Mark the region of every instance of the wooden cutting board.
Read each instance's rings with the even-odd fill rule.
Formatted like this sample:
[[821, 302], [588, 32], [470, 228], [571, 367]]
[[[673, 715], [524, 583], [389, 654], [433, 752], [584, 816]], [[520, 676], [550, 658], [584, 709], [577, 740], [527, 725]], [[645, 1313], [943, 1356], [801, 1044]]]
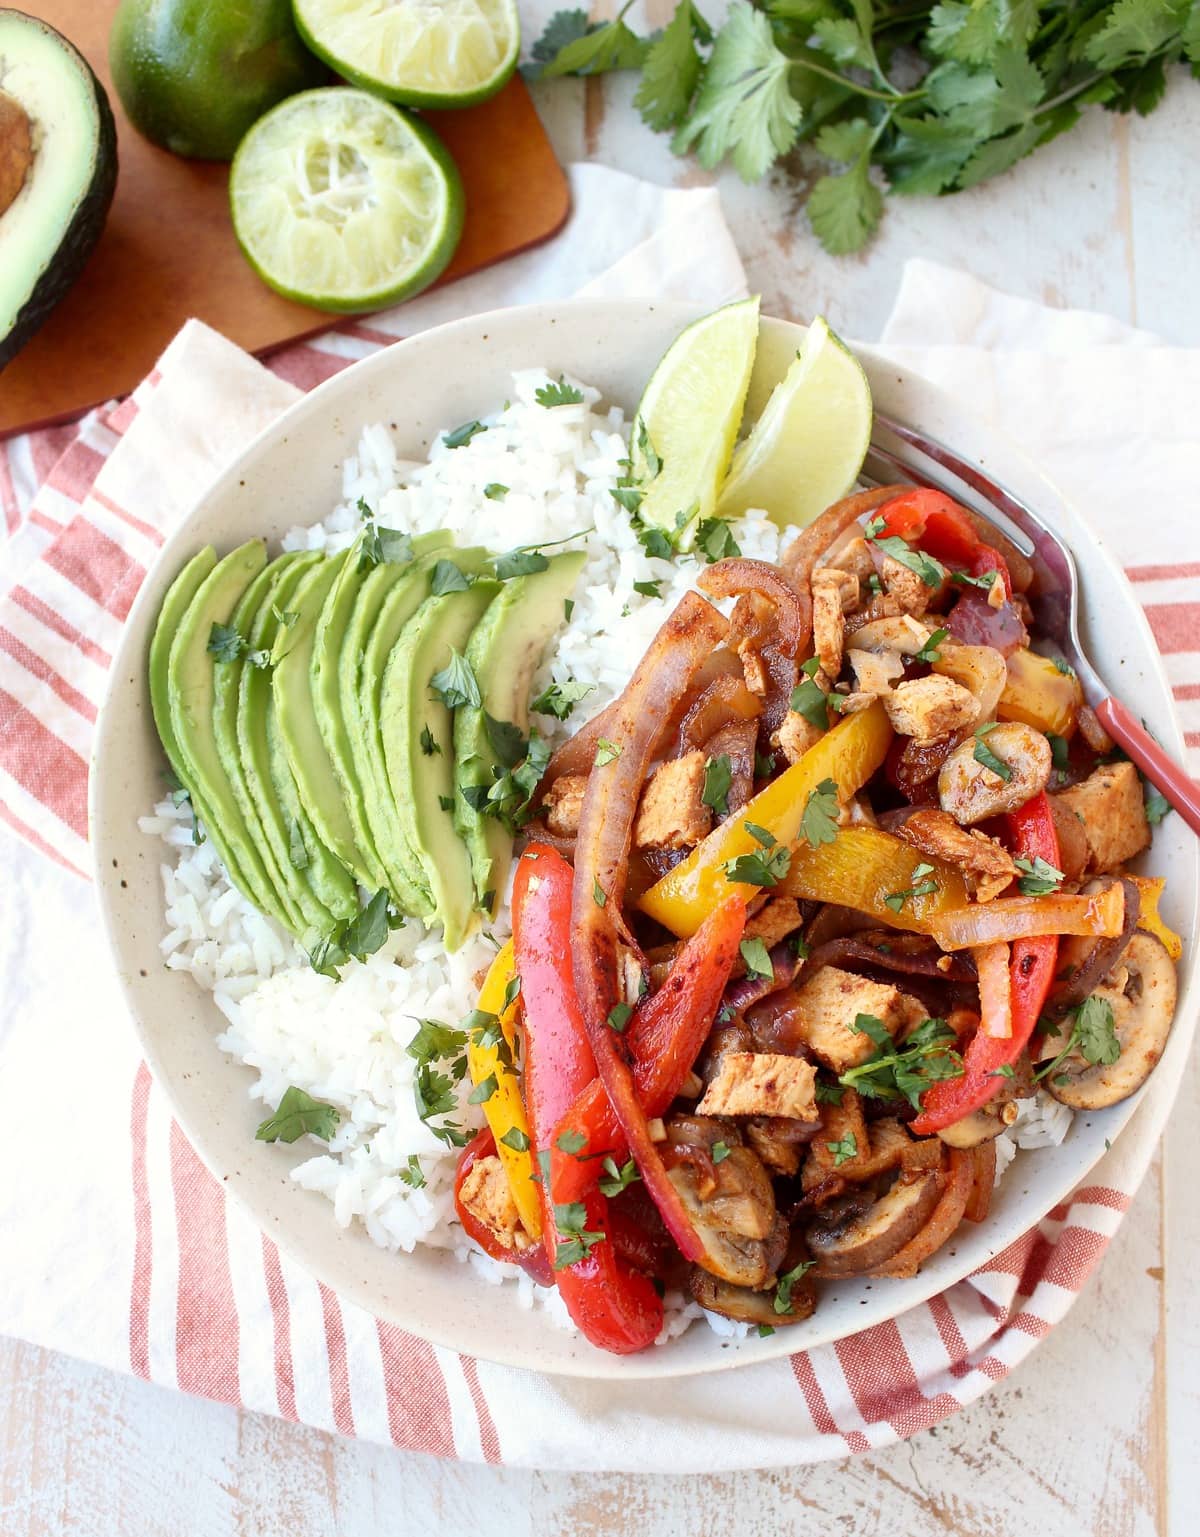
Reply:
[[[69, 417], [98, 402], [127, 393], [143, 378], [184, 320], [196, 315], [247, 349], [260, 354], [337, 322], [325, 314], [281, 298], [262, 284], [241, 256], [228, 213], [226, 165], [184, 160], [154, 146], [133, 130], [110, 83], [106, 41], [118, 0], [21, 0], [20, 8], [49, 22], [79, 47], [106, 86], [117, 121], [119, 172], [116, 195], [103, 236], [78, 283], [22, 352], [0, 375], [0, 434]], [[498, 96], [476, 108], [427, 115], [457, 161], [466, 191], [467, 217], [461, 244], [441, 283], [451, 281], [547, 238], [561, 228], [569, 209], [569, 189], [522, 81], [515, 77]]]

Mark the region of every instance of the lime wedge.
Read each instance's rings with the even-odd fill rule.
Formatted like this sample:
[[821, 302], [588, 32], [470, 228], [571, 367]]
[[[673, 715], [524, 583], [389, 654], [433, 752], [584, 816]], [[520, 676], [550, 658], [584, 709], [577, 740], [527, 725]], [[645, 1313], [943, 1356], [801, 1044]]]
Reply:
[[690, 549], [698, 523], [714, 515], [719, 489], [735, 443], [753, 365], [758, 332], [759, 300], [757, 296], [723, 307], [685, 328], [664, 354], [645, 389], [633, 424], [631, 454], [633, 479], [643, 494], [637, 513], [643, 522], [664, 529], [678, 549]]
[[464, 216], [463, 190], [455, 165], [432, 129], [363, 91], [336, 87], [293, 95], [257, 121], [240, 144], [231, 169], [230, 192], [234, 231], [249, 261], [267, 284], [285, 296], [322, 309], [356, 313], [393, 304], [429, 286], [446, 267], [459, 240]]
[[453, 108], [471, 106], [498, 92], [515, 70], [520, 46], [520, 28], [515, 0], [293, 0], [296, 27], [308, 47], [347, 80], [402, 104], [430, 108]]
[[816, 318], [785, 375], [776, 384], [748, 438], [739, 447], [719, 499], [718, 512], [722, 518], [734, 518], [752, 508], [764, 510], [780, 526], [805, 526], [850, 489], [858, 476], [871, 439], [872, 403], [868, 381], [860, 364], [821, 317]]

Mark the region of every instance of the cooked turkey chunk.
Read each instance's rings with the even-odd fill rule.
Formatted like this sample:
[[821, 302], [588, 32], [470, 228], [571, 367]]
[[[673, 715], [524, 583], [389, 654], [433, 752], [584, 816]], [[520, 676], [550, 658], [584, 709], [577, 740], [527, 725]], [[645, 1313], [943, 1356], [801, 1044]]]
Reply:
[[517, 1250], [529, 1247], [529, 1238], [523, 1227], [500, 1159], [495, 1155], [477, 1159], [464, 1178], [458, 1194], [463, 1207], [490, 1232], [500, 1246], [506, 1249]]
[[924, 1015], [924, 1010], [897, 987], [864, 978], [834, 966], [822, 966], [797, 990], [796, 1001], [802, 1039], [817, 1058], [838, 1075], [866, 1060], [877, 1048], [869, 1035], [851, 1028], [860, 1012], [878, 1018], [892, 1035]]
[[697, 750], [661, 765], [650, 778], [643, 793], [634, 831], [636, 846], [678, 849], [691, 847], [706, 836], [712, 826], [712, 810], [702, 800], [705, 775], [705, 754]]
[[884, 705], [893, 728], [899, 733], [913, 738], [919, 744], [929, 744], [964, 728], [974, 726], [979, 716], [979, 704], [969, 690], [950, 679], [936, 674], [900, 682], [891, 693], [884, 696]]
[[587, 776], [582, 774], [564, 774], [554, 781], [546, 792], [544, 803], [547, 825], [551, 832], [561, 837], [574, 837], [578, 831], [583, 801], [587, 783]]
[[1125, 761], [1097, 768], [1083, 783], [1058, 793], [1055, 798], [1059, 805], [1074, 813], [1082, 824], [1088, 847], [1088, 870], [1097, 874], [1111, 871], [1134, 857], [1149, 845], [1151, 836], [1145, 813], [1142, 789], [1136, 768], [1131, 762]]
[[771, 1053], [729, 1052], [722, 1057], [718, 1074], [708, 1087], [696, 1111], [703, 1115], [755, 1115], [793, 1118], [812, 1121], [819, 1117], [814, 1091], [815, 1069], [812, 1064], [796, 1057]]

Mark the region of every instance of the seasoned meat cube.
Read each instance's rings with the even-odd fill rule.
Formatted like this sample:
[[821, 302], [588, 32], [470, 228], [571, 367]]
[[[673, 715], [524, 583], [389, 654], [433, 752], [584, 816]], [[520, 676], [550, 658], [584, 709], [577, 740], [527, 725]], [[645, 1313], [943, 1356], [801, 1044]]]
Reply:
[[644, 789], [634, 831], [636, 846], [678, 849], [691, 847], [706, 836], [712, 826], [712, 810], [702, 800], [705, 772], [705, 754], [696, 750], [661, 765], [651, 777]]
[[748, 919], [744, 931], [744, 939], [760, 938], [769, 950], [801, 926], [803, 919], [798, 900], [787, 897], [778, 897], [770, 900], [757, 912]]
[[1059, 806], [1073, 812], [1083, 825], [1088, 847], [1088, 871], [1098, 873], [1111, 871], [1134, 857], [1149, 845], [1151, 836], [1145, 813], [1142, 790], [1136, 768], [1130, 761], [1100, 766], [1082, 783], [1058, 793], [1055, 798]]
[[770, 1053], [734, 1052], [722, 1056], [717, 1077], [711, 1082], [697, 1108], [698, 1114], [776, 1116], [812, 1121], [819, 1117], [814, 1092], [815, 1069], [812, 1064], [796, 1057]]
[[820, 1061], [838, 1074], [864, 1061], [877, 1049], [868, 1034], [854, 1032], [851, 1027], [859, 1013], [875, 1016], [894, 1035], [911, 1022], [911, 1000], [894, 985], [876, 982], [833, 966], [822, 966], [806, 980], [796, 993], [801, 1038]]
[[866, 582], [875, 571], [875, 566], [870, 547], [865, 538], [857, 534], [834, 552], [824, 565], [853, 575], [860, 582]]
[[813, 571], [811, 583], [813, 640], [815, 652], [820, 660], [822, 669], [830, 680], [835, 680], [841, 670], [845, 627], [845, 619], [838, 576], [831, 571]]
[[513, 1251], [528, 1248], [530, 1240], [521, 1223], [501, 1161], [498, 1156], [487, 1156], [476, 1160], [463, 1180], [459, 1193], [461, 1203], [492, 1235], [501, 1247]]
[[856, 575], [833, 564], [826, 564], [816, 567], [812, 575], [811, 582], [814, 587], [818, 585], [835, 587], [838, 593], [841, 606], [844, 613], [850, 613], [858, 606], [860, 595], [859, 579]]
[[587, 778], [585, 774], [563, 774], [553, 782], [547, 791], [543, 803], [548, 828], [554, 834], [564, 837], [574, 837], [578, 831]]
[[872, 696], [887, 696], [903, 675], [903, 660], [901, 654], [894, 651], [874, 652], [853, 648], [848, 651], [848, 659], [855, 675], [857, 691]]
[[884, 696], [884, 705], [893, 728], [900, 734], [912, 737], [919, 745], [927, 745], [975, 724], [979, 716], [979, 704], [970, 691], [950, 679], [933, 674], [899, 683], [891, 693]]
[[962, 870], [971, 893], [978, 902], [987, 902], [998, 896], [1016, 876], [1016, 869], [1011, 856], [998, 842], [979, 831], [963, 829], [947, 812], [930, 808], [914, 811], [898, 829], [901, 836], [923, 852], [957, 866]]
[[882, 580], [887, 593], [898, 599], [906, 613], [919, 617], [927, 612], [939, 588], [928, 586], [917, 573], [890, 555], [884, 555], [881, 570]]
[[813, 724], [805, 717], [794, 711], [788, 711], [776, 735], [775, 741], [791, 765], [798, 762], [815, 742], [824, 734], [819, 727]]
[[760, 654], [750, 644], [744, 644], [738, 647], [738, 654], [742, 663], [745, 684], [748, 691], [758, 697], [762, 697], [766, 694], [768, 680], [765, 665]]

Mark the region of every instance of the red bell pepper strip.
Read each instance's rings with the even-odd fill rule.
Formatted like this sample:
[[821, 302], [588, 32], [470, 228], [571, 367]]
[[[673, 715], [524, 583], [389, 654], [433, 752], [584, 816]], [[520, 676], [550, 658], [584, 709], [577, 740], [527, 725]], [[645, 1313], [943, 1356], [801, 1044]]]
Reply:
[[500, 1244], [493, 1233], [461, 1202], [460, 1195], [462, 1185], [475, 1163], [484, 1158], [498, 1156], [492, 1129], [485, 1127], [463, 1149], [457, 1164], [454, 1185], [454, 1200], [457, 1217], [464, 1230], [490, 1257], [504, 1262], [517, 1264], [526, 1271], [538, 1285], [553, 1286], [554, 1278], [544, 1247], [539, 1241], [523, 1249], [508, 1249]]
[[[532, 1145], [544, 1172], [557, 1124], [597, 1071], [579, 1009], [573, 977], [570, 942], [573, 871], [561, 855], [547, 845], [531, 844], [518, 862], [513, 893], [514, 954], [520, 979], [525, 1031], [524, 1082]], [[607, 1235], [608, 1200], [595, 1188], [581, 1204], [570, 1225], [572, 1232], [604, 1235], [588, 1245], [580, 1260], [555, 1270], [555, 1280], [572, 1317], [592, 1343], [615, 1354], [631, 1353], [650, 1345], [662, 1329], [663, 1305], [650, 1277], [621, 1257]], [[545, 1253], [553, 1265], [559, 1244], [572, 1236], [559, 1233], [564, 1206], [553, 1196], [543, 1172], [542, 1187]]]
[[[710, 1031], [738, 951], [746, 919], [746, 899], [736, 891], [706, 919], [676, 959], [659, 989], [636, 1009], [625, 1032], [637, 1098], [647, 1120], [662, 1115], [677, 1094]], [[602, 1084], [597, 1077], [582, 1091], [556, 1129], [551, 1150], [552, 1187], [556, 1201], [575, 1201], [597, 1182], [606, 1155], [620, 1164], [628, 1157], [628, 1145]], [[561, 1143], [574, 1146], [583, 1138], [576, 1154], [564, 1152]]]
[[1006, 561], [994, 548], [983, 541], [961, 507], [945, 494], [928, 488], [914, 488], [883, 504], [875, 515], [884, 523], [879, 533], [884, 536], [898, 536], [919, 546], [929, 554], [945, 563], [964, 567], [971, 575], [979, 576], [990, 570], [998, 570], [1004, 582], [1006, 597], [1011, 598], [1013, 589]]
[[[1001, 1086], [998, 1070], [1015, 1062], [1033, 1034], [1055, 974], [1059, 937], [1051, 935], [1013, 942], [1010, 961], [1011, 1036], [997, 1039], [978, 1029], [964, 1053], [962, 1077], [934, 1082], [923, 1096], [921, 1113], [911, 1122], [911, 1131], [919, 1136], [936, 1132], [989, 1103]], [[1039, 856], [1057, 869], [1060, 851], [1049, 801], [1044, 791], [1005, 817], [1006, 842], [1013, 855], [1031, 860]]]

